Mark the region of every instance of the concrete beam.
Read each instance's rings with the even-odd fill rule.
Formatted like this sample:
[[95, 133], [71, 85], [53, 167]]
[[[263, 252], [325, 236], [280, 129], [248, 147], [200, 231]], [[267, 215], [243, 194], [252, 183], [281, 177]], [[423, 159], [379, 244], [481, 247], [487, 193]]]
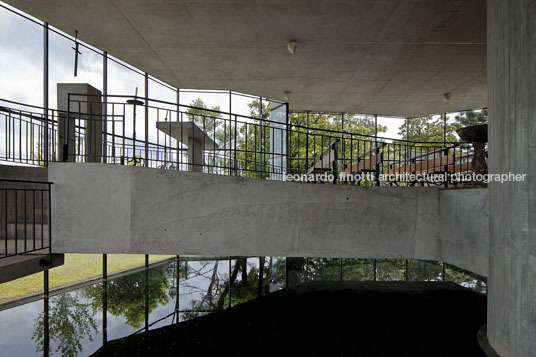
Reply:
[[[444, 190], [433, 188], [370, 187], [292, 183], [113, 165], [64, 163], [50, 165], [49, 176], [52, 181], [54, 252], [91, 253], [136, 253], [151, 254], [291, 256], [361, 258], [396, 258], [440, 260], [452, 263], [484, 276], [488, 274], [487, 237], [487, 212], [474, 210], [475, 206], [486, 208], [486, 190], [476, 190], [469, 196], [460, 191], [449, 193], [446, 201], [449, 208], [440, 209]], [[443, 232], [446, 224], [458, 224], [458, 228]], [[461, 217], [471, 227], [459, 227]], [[463, 250], [484, 247], [483, 251], [467, 252]], [[453, 218], [441, 217], [453, 213]], [[457, 234], [454, 240], [447, 234]], [[454, 214], [453, 209], [463, 210]]]

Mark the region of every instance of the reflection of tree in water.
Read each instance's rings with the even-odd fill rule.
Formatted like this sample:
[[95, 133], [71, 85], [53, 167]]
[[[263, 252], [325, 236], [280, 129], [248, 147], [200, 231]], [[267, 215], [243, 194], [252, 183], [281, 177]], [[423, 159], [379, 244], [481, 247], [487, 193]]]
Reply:
[[[133, 328], [140, 328], [144, 322], [145, 316], [145, 273], [141, 272], [114, 279], [108, 282], [107, 297], [107, 309], [113, 316], [122, 316], [126, 319], [126, 323]], [[166, 264], [149, 269], [149, 279], [148, 286], [149, 296], [148, 307], [149, 313], [160, 305], [164, 305], [168, 303], [168, 295], [165, 293], [170, 286], [170, 280], [172, 276], [172, 269], [169, 268], [171, 264]], [[84, 295], [93, 300], [92, 305], [95, 310], [102, 311], [103, 289], [101, 285], [97, 286], [92, 286], [85, 289]]]
[[[185, 263], [181, 270], [181, 291], [185, 290], [189, 291], [188, 295], [198, 295], [200, 298], [189, 301], [189, 311], [184, 312], [183, 318], [187, 320], [198, 316], [205, 313], [203, 311], [212, 311], [221, 310], [229, 305], [229, 295], [231, 295], [233, 305], [239, 304], [258, 297], [259, 272], [258, 267], [253, 264], [247, 262], [247, 258], [241, 258], [236, 260], [231, 272], [230, 283], [231, 281], [231, 294], [229, 294], [229, 274], [217, 274], [221, 261], [214, 261], [198, 262], [198, 264], [192, 265]], [[198, 285], [198, 278], [208, 279], [208, 284]], [[225, 261], [226, 266], [229, 261]]]
[[[83, 348], [81, 342], [86, 337], [93, 342], [92, 331], [97, 331], [97, 327], [94, 318], [95, 311], [90, 303], [81, 303], [79, 300], [79, 294], [74, 292], [54, 296], [50, 299], [49, 322], [49, 330], [51, 341], [57, 341], [58, 345], [55, 351], [63, 356], [76, 356]], [[43, 352], [44, 340], [44, 314], [40, 313], [35, 323], [36, 329], [32, 337], [37, 343], [36, 352]]]

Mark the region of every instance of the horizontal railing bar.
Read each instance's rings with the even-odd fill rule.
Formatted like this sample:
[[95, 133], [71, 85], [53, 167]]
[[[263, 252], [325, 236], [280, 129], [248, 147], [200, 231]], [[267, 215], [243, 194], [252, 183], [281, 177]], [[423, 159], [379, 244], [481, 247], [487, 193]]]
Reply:
[[47, 184], [52, 185], [53, 183], [54, 182], [42, 181], [32, 180], [28, 180], [12, 179], [0, 178], [0, 182], [9, 182], [24, 183], [28, 183], [43, 184]]

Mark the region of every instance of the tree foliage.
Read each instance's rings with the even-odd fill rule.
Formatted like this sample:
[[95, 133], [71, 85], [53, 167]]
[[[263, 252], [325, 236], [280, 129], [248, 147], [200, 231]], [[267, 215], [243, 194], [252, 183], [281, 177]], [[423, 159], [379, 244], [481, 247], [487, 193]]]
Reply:
[[468, 111], [460, 112], [460, 114], [455, 117], [455, 123], [453, 124], [456, 129], [475, 125], [486, 124], [488, 123], [488, 111], [486, 108], [479, 111], [473, 110]]
[[411, 118], [407, 120], [407, 123], [402, 124], [399, 128], [398, 134], [403, 138], [411, 141], [425, 143], [443, 143], [445, 139], [445, 132], [446, 134], [446, 142], [452, 142], [456, 140], [454, 133], [456, 128], [454, 124], [447, 123], [446, 127], [442, 117], [425, 116], [423, 117]]

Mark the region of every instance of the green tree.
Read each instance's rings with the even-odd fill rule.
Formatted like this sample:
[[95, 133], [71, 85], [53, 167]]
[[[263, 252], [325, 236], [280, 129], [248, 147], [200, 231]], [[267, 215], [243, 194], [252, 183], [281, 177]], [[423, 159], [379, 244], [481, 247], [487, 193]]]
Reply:
[[[336, 139], [340, 139], [340, 146], [336, 149], [340, 160], [338, 167], [342, 169], [344, 163], [348, 163], [367, 152], [375, 148], [376, 143], [383, 141], [373, 139], [376, 132], [374, 117], [361, 115], [333, 113], [308, 113], [299, 112], [289, 114], [290, 133], [289, 158], [289, 167], [292, 172], [304, 173], [312, 162], [318, 156]], [[379, 135], [387, 131], [387, 127], [383, 125], [377, 125], [377, 131]], [[344, 118], [344, 132], [342, 123]]]
[[462, 112], [455, 117], [455, 121], [454, 125], [455, 129], [459, 129], [463, 127], [474, 126], [472, 125], [488, 124], [488, 111], [486, 108], [479, 111], [473, 110]]
[[[432, 116], [411, 118], [407, 120], [409, 122], [402, 124], [399, 128], [399, 135], [408, 140], [419, 143], [443, 143], [445, 138], [445, 129], [444, 122], [442, 117], [435, 118]], [[447, 123], [446, 128], [446, 141], [450, 142], [457, 141], [454, 132], [456, 128], [454, 124]]]
[[243, 172], [242, 175], [247, 177], [268, 178], [271, 170], [271, 159], [270, 152], [271, 137], [273, 130], [271, 130], [270, 123], [264, 119], [269, 118], [270, 113], [270, 109], [267, 103], [263, 103], [261, 111], [259, 100], [254, 100], [248, 104], [250, 111], [250, 117], [255, 118], [259, 118], [259, 120], [247, 120], [243, 119], [238, 123], [237, 140], [237, 164]]
[[190, 102], [187, 112], [188, 120], [193, 122], [211, 138], [217, 145], [219, 149], [211, 151], [205, 152], [205, 163], [208, 167], [208, 171], [212, 173], [216, 169], [227, 171], [230, 166], [228, 161], [230, 159], [228, 150], [233, 144], [235, 129], [228, 119], [223, 117], [220, 112], [220, 106], [215, 106], [210, 108], [204, 103], [202, 99], [198, 98]]

